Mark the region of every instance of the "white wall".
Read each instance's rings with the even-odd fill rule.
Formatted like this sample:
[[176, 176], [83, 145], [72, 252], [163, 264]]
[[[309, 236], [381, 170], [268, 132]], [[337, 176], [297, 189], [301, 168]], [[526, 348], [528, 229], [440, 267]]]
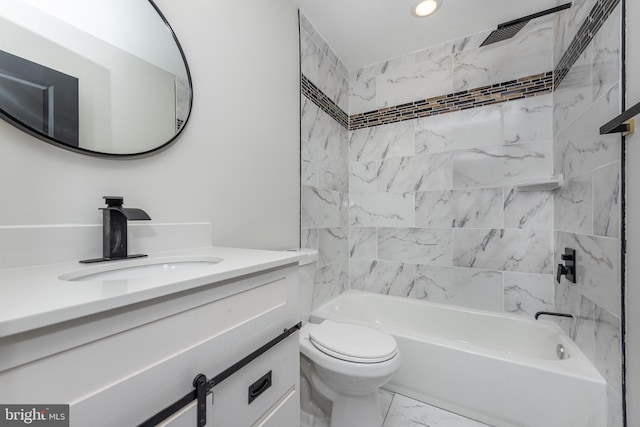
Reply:
[[[626, 267], [626, 356], [627, 372], [626, 372], [628, 427], [640, 427], [640, 266], [637, 262], [640, 258], [640, 192], [638, 186], [640, 182], [640, 132], [636, 129], [636, 133], [626, 138], [625, 146], [626, 152], [626, 229], [627, 246]], [[627, 50], [626, 75], [626, 85], [627, 90], [626, 107], [628, 108], [640, 102], [640, 66], [640, 28], [637, 24], [640, 20], [640, 4], [634, 0], [626, 2], [627, 13], [626, 22], [626, 46]], [[640, 121], [640, 117], [636, 117], [636, 121]]]
[[[299, 237], [299, 101], [297, 11], [291, 0], [208, 1], [204, 0], [157, 0], [158, 4], [178, 35], [191, 68], [194, 90], [194, 102], [192, 116], [181, 138], [169, 149], [148, 158], [124, 161], [93, 158], [63, 150], [35, 139], [4, 122], [0, 122], [0, 226], [68, 224], [99, 224], [103, 195], [123, 195], [127, 206], [144, 208], [157, 223], [213, 222], [215, 245], [281, 249], [298, 245]], [[62, 242], [50, 242], [52, 252]]]

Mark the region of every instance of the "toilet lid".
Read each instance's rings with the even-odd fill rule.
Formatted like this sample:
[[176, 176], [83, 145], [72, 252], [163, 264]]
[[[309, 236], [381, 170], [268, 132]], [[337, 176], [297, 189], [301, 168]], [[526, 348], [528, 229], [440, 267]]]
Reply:
[[311, 342], [316, 348], [324, 353], [336, 358], [352, 362], [365, 363], [378, 363], [386, 361], [394, 357], [397, 353], [397, 345], [395, 339], [390, 335], [365, 326], [345, 323], [340, 323], [329, 320], [325, 320], [310, 331], [309, 336]]

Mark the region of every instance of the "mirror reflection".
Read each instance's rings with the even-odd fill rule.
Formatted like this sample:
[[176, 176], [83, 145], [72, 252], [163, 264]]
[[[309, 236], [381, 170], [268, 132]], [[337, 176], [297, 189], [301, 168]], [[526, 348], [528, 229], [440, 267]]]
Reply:
[[111, 156], [121, 156], [147, 153], [170, 143], [184, 127], [191, 108], [191, 84], [187, 65], [179, 45], [167, 23], [150, 0], [3, 0], [3, 6], [0, 12], [0, 114], [4, 119], [43, 140], [83, 153]]

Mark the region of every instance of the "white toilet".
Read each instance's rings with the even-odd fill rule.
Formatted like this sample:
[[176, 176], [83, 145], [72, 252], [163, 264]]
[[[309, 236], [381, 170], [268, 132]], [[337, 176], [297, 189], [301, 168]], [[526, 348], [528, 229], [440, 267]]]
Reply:
[[400, 365], [400, 357], [395, 339], [390, 335], [370, 327], [327, 320], [319, 324], [309, 323], [314, 278], [318, 256], [317, 251], [303, 249], [300, 263], [300, 283], [301, 317], [303, 324], [300, 334], [301, 370], [301, 427], [381, 427], [382, 417], [379, 396], [379, 388], [389, 381]]

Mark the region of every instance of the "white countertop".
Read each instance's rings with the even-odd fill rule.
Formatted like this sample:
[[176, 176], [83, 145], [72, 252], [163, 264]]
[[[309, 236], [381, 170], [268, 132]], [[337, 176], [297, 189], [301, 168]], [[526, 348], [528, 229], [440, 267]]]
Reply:
[[[153, 254], [148, 257], [122, 261], [105, 262], [87, 265], [76, 262], [0, 270], [0, 338], [69, 320], [179, 292], [276, 267], [297, 263], [300, 255], [297, 251], [272, 251], [216, 247], [211, 247]], [[89, 273], [153, 262], [165, 262], [170, 258], [175, 260], [207, 257], [223, 258], [221, 262], [188, 270], [181, 270], [143, 277], [103, 281], [71, 281], [59, 279], [63, 275], [84, 272]]]

